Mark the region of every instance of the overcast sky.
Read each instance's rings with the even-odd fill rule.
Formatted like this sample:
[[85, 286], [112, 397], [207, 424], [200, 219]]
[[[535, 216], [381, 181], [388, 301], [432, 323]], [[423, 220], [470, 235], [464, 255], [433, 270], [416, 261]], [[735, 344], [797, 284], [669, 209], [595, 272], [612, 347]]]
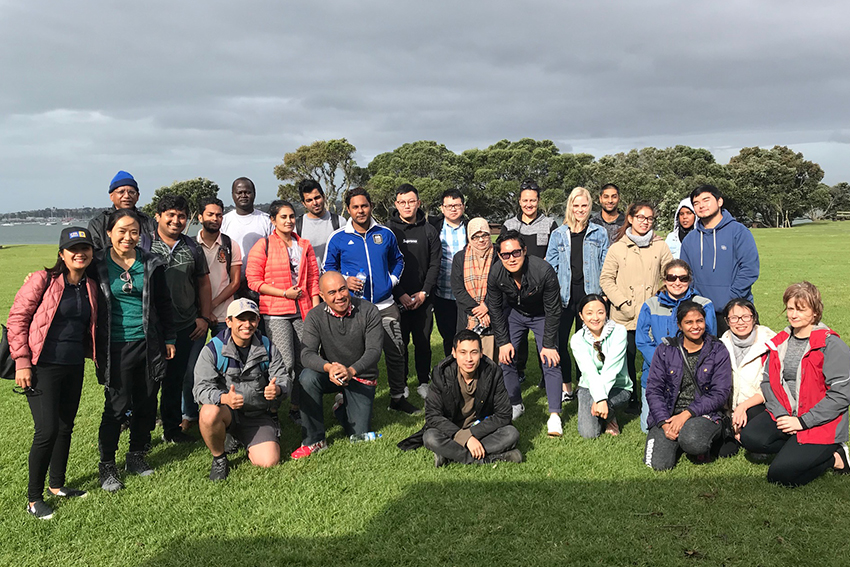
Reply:
[[636, 147], [684, 144], [710, 149], [723, 164], [743, 146], [788, 145], [824, 167], [828, 184], [850, 179], [850, 4], [841, 1], [811, 3], [783, 0], [711, 2], [578, 2], [454, 1], [234, 2], [230, 1], [48, 2], [41, 0], [0, 0], [0, 212], [55, 206], [108, 206], [107, 184], [120, 168], [132, 172], [140, 184], [143, 204], [159, 186], [201, 175], [217, 182], [227, 203], [231, 180], [245, 174], [256, 181], [259, 202], [272, 200], [278, 184], [271, 171], [285, 153], [316, 140], [345, 137], [358, 148], [358, 163], [364, 166], [377, 154], [417, 140], [436, 140], [456, 152], [524, 137], [553, 140], [563, 152], [587, 152], [599, 156]]

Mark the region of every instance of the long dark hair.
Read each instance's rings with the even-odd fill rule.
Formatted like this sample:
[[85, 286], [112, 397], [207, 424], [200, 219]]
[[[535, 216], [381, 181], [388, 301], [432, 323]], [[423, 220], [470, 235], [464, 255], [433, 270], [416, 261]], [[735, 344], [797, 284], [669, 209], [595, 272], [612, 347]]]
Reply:
[[60, 249], [58, 258], [55, 264], [51, 267], [44, 267], [45, 270], [51, 278], [56, 278], [69, 273], [70, 271], [61, 256], [62, 250]]

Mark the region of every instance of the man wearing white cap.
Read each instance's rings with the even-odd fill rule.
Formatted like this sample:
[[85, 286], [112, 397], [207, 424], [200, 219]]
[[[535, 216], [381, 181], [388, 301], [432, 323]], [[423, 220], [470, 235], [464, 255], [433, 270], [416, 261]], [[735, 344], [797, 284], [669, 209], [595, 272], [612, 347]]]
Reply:
[[200, 432], [213, 457], [210, 480], [222, 480], [228, 476], [229, 466], [225, 452], [225, 436], [230, 434], [245, 446], [251, 463], [261, 467], [272, 467], [280, 461], [278, 409], [290, 386], [288, 374], [280, 353], [266, 338], [256, 332], [259, 321], [259, 308], [251, 299], [236, 299], [228, 306], [226, 320], [227, 328], [209, 342], [200, 354], [195, 369], [193, 395], [201, 407], [199, 421]]

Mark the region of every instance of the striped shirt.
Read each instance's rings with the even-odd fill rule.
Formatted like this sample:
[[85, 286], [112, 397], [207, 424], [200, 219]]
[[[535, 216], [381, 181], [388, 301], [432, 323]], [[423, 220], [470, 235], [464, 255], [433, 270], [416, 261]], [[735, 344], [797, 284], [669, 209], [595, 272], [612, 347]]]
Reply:
[[467, 243], [466, 226], [462, 223], [456, 228], [451, 227], [448, 222], [444, 221], [440, 234], [442, 249], [440, 269], [435, 289], [435, 295], [441, 298], [454, 300], [455, 298], [451, 286], [451, 274], [453, 258], [456, 253], [465, 249]]

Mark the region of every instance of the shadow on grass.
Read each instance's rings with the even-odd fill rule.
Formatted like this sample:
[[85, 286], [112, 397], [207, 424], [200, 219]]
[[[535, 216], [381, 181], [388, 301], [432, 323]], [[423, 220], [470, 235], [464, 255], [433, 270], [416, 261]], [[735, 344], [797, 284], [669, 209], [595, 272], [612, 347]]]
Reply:
[[[844, 529], [823, 515], [820, 504], [802, 493], [779, 490], [775, 494], [788, 495], [793, 504], [781, 499], [741, 503], [740, 496], [751, 491], [764, 495], [765, 485], [763, 479], [675, 479], [659, 474], [652, 482], [618, 481], [502, 481], [456, 480], [415, 484], [354, 531], [343, 525], [315, 525], [315, 536], [293, 536], [279, 525], [256, 525], [256, 536], [227, 538], [224, 517], [221, 534], [202, 534], [172, 542], [164, 552], [137, 564], [142, 566], [215, 565], [401, 565], [431, 567], [438, 565], [488, 566], [501, 565], [704, 565], [754, 565], [807, 564], [816, 555], [818, 564], [841, 564], [850, 551]], [[805, 533], [800, 532], [800, 521], [807, 523]], [[790, 506], [795, 509], [794, 518], [787, 514]]]

